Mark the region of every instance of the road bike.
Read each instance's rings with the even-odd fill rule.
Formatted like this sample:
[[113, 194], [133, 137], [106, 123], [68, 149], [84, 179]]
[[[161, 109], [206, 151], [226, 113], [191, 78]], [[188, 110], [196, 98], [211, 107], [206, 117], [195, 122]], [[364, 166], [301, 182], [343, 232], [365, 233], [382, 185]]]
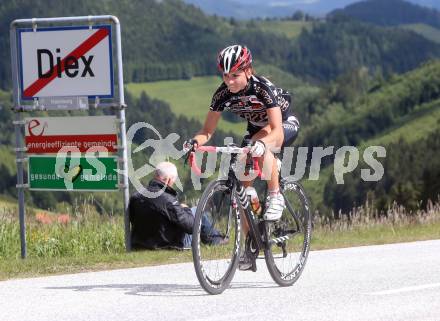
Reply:
[[[236, 174], [243, 162], [238, 159], [245, 157], [248, 164], [245, 170], [249, 173], [262, 177], [262, 173], [256, 160], [249, 155], [250, 147], [238, 147], [234, 145], [229, 145], [224, 147], [208, 146], [201, 146], [197, 148], [196, 152], [212, 152], [230, 154], [229, 168], [225, 172], [224, 176], [209, 183], [202, 194], [197, 207], [193, 229], [192, 248], [193, 260], [196, 274], [199, 281], [204, 290], [211, 294], [219, 294], [229, 287], [237, 268], [243, 242], [255, 261], [259, 256], [259, 252], [263, 251], [267, 267], [273, 280], [280, 286], [291, 286], [298, 280], [305, 266], [310, 247], [312, 228], [312, 220], [309, 201], [301, 185], [289, 177], [283, 178], [279, 174], [280, 191], [284, 198], [286, 207], [280, 220], [273, 222], [265, 221], [261, 215], [256, 215], [251, 206], [244, 187]], [[195, 151], [188, 153], [188, 159], [192, 169], [195, 173], [200, 175], [201, 171], [195, 159]], [[242, 217], [247, 217], [249, 228], [248, 238], [244, 241], [241, 231]], [[210, 238], [210, 234], [221, 235], [221, 242], [207, 242]], [[267, 195], [267, 184], [265, 185], [264, 197], [259, 199], [263, 214], [266, 206], [263, 201]], [[202, 228], [202, 219], [208, 219], [211, 223], [210, 229]]]

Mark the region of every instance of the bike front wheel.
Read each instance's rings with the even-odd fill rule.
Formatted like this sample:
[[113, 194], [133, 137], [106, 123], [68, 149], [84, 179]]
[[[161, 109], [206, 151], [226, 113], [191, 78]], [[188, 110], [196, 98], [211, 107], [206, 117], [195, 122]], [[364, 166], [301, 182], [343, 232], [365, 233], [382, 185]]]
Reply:
[[199, 281], [204, 290], [211, 294], [220, 294], [228, 287], [235, 273], [239, 259], [240, 247], [240, 217], [234, 189], [227, 186], [225, 181], [219, 180], [210, 183], [205, 190], [201, 197], [196, 211], [193, 232], [192, 246], [193, 260], [196, 274]]
[[265, 222], [266, 234], [265, 260], [269, 271], [274, 281], [281, 286], [290, 286], [296, 282], [304, 269], [310, 247], [312, 228], [312, 217], [311, 217], [309, 201], [301, 185], [293, 180], [284, 179], [281, 183], [281, 192], [284, 197], [286, 207], [283, 212], [281, 219], [276, 222]]

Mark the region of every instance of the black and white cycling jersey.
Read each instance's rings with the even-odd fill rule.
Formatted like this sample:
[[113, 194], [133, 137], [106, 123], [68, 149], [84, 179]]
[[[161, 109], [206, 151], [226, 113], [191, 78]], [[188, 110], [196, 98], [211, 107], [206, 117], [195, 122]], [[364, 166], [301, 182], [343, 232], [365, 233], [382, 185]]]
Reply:
[[289, 93], [281, 88], [277, 87], [265, 77], [252, 75], [245, 89], [237, 93], [230, 92], [224, 81], [213, 95], [210, 110], [222, 112], [224, 110], [232, 112], [245, 119], [254, 127], [265, 127], [268, 123], [267, 109], [278, 107], [281, 109], [282, 119], [284, 121], [293, 116], [291, 105], [291, 97]]

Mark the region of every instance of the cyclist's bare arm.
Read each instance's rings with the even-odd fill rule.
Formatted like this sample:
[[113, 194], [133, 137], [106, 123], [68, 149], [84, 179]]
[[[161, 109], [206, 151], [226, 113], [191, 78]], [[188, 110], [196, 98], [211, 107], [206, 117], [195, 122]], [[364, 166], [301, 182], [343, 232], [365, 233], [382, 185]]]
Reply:
[[214, 133], [219, 120], [221, 116], [221, 112], [211, 111], [209, 111], [206, 117], [205, 122], [203, 127], [194, 137], [197, 141], [199, 145], [203, 145], [211, 138]]

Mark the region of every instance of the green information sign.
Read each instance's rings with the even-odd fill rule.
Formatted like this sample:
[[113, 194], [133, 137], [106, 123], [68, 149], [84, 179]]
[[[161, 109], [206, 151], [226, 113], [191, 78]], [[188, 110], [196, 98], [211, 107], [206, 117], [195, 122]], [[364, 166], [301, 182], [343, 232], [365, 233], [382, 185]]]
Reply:
[[52, 156], [30, 156], [28, 163], [29, 186], [31, 190], [75, 190], [82, 191], [86, 190], [91, 191], [114, 191], [118, 190], [117, 157], [96, 157], [90, 156], [82, 157]]

